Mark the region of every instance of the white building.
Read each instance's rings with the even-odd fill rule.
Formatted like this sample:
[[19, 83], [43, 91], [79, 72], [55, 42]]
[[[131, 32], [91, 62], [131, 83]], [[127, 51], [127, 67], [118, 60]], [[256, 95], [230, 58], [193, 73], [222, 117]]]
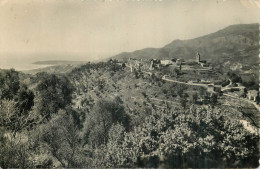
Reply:
[[172, 65], [174, 63], [170, 60], [161, 60], [161, 64], [164, 66]]
[[247, 98], [250, 100], [256, 101], [257, 98], [259, 93], [257, 90], [249, 90], [247, 94]]

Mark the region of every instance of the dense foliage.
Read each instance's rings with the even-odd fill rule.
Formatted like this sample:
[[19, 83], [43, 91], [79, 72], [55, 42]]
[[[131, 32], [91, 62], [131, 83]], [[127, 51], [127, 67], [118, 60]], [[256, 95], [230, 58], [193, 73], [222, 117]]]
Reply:
[[[231, 112], [220, 106], [217, 94], [209, 97], [209, 105], [199, 105], [200, 94], [208, 94], [202, 89], [195, 89], [201, 92], [189, 92], [186, 87], [179, 85], [170, 85], [160, 80], [158, 75], [154, 74], [146, 78], [144, 74], [138, 71], [126, 74], [116, 62], [111, 61], [94, 64], [89, 63], [79, 68], [74, 69], [70, 74], [64, 75], [41, 73], [23, 79], [15, 70], [4, 71], [0, 73], [1, 100], [0, 115], [0, 166], [4, 168], [53, 167], [85, 167], [89, 168], [94, 167], [156, 167], [175, 168], [184, 167], [194, 168], [217, 167], [257, 167], [259, 155], [258, 142], [259, 138], [258, 133], [249, 132]], [[150, 102], [154, 99], [161, 100], [156, 97], [157, 91], [161, 92], [165, 98], [170, 99], [178, 98], [180, 102], [165, 102], [160, 105]], [[148, 84], [155, 91], [139, 90], [148, 86], [143, 84]], [[126, 83], [127, 78], [134, 80], [136, 84], [132, 85]], [[120, 87], [117, 83], [124, 81], [124, 85]], [[125, 90], [132, 92], [122, 95]]]
[[38, 83], [36, 88], [37, 94], [36, 96], [37, 98], [36, 106], [35, 107], [39, 110], [37, 110], [42, 116], [48, 118], [46, 119], [50, 119], [51, 115], [55, 113], [60, 109], [64, 109], [65, 107], [71, 103], [71, 96], [73, 88], [70, 84], [69, 80], [67, 77], [63, 76], [59, 76], [51, 74], [44, 73], [40, 73], [36, 75], [36, 79], [33, 81], [37, 80]]

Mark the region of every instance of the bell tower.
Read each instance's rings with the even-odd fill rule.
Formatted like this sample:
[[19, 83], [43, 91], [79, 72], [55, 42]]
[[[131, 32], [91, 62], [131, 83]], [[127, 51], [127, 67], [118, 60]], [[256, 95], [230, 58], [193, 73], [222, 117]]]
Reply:
[[200, 55], [197, 51], [196, 56], [196, 62], [199, 63], [200, 61]]

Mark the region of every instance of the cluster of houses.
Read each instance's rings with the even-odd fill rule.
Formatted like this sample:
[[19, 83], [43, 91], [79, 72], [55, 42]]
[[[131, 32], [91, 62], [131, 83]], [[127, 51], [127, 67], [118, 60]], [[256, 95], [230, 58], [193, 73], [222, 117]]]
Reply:
[[174, 59], [170, 60], [166, 59], [162, 60], [156, 59], [151, 59], [150, 64], [149, 70], [150, 69], [151, 70], [158, 69], [162, 67], [167, 67], [171, 65], [174, 65], [179, 67], [179, 69], [181, 69], [181, 65], [185, 64], [184, 63], [184, 60], [182, 59]]
[[244, 96], [244, 94], [246, 94], [246, 98], [249, 100], [251, 100], [255, 102], [257, 102], [257, 100], [259, 97], [259, 91], [255, 90], [250, 90], [246, 91], [246, 87], [242, 86], [236, 87], [222, 88], [222, 86], [220, 85], [215, 85], [211, 83], [207, 85], [207, 91], [212, 94], [214, 93], [219, 95], [223, 93], [230, 93], [235, 92], [237, 93], [239, 97]]
[[[149, 65], [147, 65], [147, 69], [151, 70], [158, 69], [172, 65], [181, 70], [183, 65], [187, 64], [192, 65], [199, 65], [202, 67], [209, 67], [209, 62], [208, 64], [206, 60], [201, 60], [201, 55], [197, 51], [194, 61], [185, 63], [184, 59], [178, 59], [174, 58], [170, 60], [171, 59], [161, 59], [163, 60], [157, 59], [151, 59]], [[237, 92], [241, 92], [240, 96], [241, 95], [245, 93], [245, 87], [242, 86], [238, 87], [232, 87], [224, 88], [220, 85], [216, 85], [209, 81], [203, 80], [198, 81], [190, 81], [190, 83], [194, 83], [205, 84], [207, 87], [207, 91], [212, 94], [215, 93], [215, 94], [228, 93], [236, 91]], [[120, 66], [125, 67], [129, 67], [132, 73], [133, 71], [134, 70], [141, 70], [141, 66], [142, 68], [144, 66], [141, 60], [134, 59], [130, 58], [127, 63], [125, 62], [117, 62]], [[248, 91], [247, 92], [247, 99], [251, 100], [255, 102], [256, 102], [259, 96], [259, 91], [255, 90], [250, 90]]]
[[[159, 69], [161, 66], [161, 60], [157, 59], [152, 59], [150, 62], [150, 69], [149, 67], [150, 70]], [[171, 64], [171, 63], [170, 62], [170, 64]]]
[[[181, 70], [181, 66], [186, 64], [187, 63], [183, 60], [185, 59], [178, 59], [174, 58], [170, 60], [169, 59], [165, 59], [161, 60], [157, 59], [151, 59], [150, 64], [150, 70], [159, 69], [157, 68], [166, 67], [172, 65], [178, 66]], [[201, 60], [201, 57], [199, 53], [197, 52], [196, 54], [195, 61], [194, 61], [189, 64], [194, 65], [200, 65], [202, 67], [209, 67], [209, 62], [208, 64], [206, 60]]]

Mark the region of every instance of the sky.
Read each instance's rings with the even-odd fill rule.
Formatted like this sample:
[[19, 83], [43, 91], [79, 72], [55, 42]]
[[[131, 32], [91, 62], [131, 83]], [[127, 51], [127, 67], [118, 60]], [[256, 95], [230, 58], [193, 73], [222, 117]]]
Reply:
[[25, 58], [37, 58], [43, 60], [93, 60], [112, 56], [121, 52], [129, 52], [140, 49], [149, 47], [153, 47], [157, 48], [162, 47], [176, 39], [190, 39], [214, 32], [233, 24], [238, 24], [257, 23], [259, 20], [259, 0], [0, 0], [0, 60], [4, 61], [8, 57], [12, 57], [22, 61]]

